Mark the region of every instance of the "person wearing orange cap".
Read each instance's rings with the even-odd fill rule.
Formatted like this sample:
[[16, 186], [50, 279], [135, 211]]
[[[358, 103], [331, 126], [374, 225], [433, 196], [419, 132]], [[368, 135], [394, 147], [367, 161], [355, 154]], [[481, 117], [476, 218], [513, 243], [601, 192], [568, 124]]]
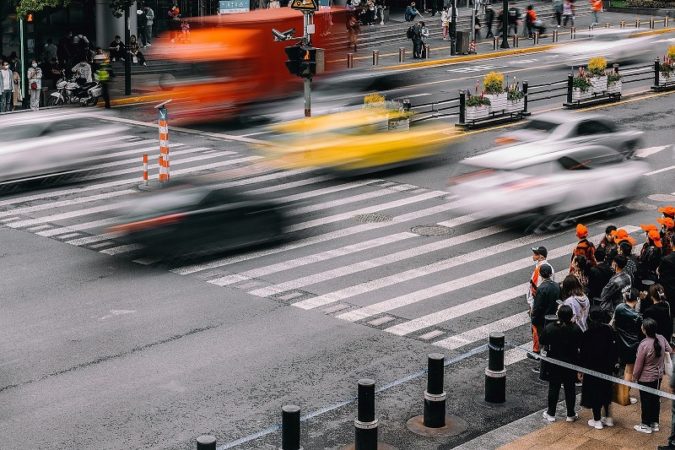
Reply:
[[657, 270], [662, 256], [661, 251], [662, 245], [660, 233], [655, 225], [647, 224], [640, 227], [646, 232], [647, 240], [643, 245], [637, 260], [638, 266], [637, 278], [641, 281], [648, 281], [657, 282], [656, 268]]
[[675, 236], [675, 219], [668, 217], [658, 218], [657, 221], [661, 226], [660, 234], [662, 243], [664, 243], [662, 250], [663, 257], [671, 253], [671, 249], [668, 243], [672, 241], [672, 237]]
[[666, 218], [670, 218], [674, 220], [675, 220], [675, 207], [671, 205], [666, 206], [658, 208], [658, 212], [662, 213], [665, 219]]
[[570, 271], [574, 270], [574, 260], [576, 256], [584, 256], [588, 264], [592, 267], [596, 266], [597, 264], [595, 257], [595, 245], [587, 239], [589, 231], [587, 227], [582, 224], [578, 224], [576, 228], [576, 234], [579, 240], [572, 254], [570, 266]]

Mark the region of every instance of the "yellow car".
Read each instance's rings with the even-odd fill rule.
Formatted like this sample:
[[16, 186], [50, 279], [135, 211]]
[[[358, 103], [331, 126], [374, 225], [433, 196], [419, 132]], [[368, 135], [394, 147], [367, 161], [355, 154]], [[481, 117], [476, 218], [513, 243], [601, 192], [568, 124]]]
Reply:
[[439, 154], [448, 143], [459, 136], [454, 127], [438, 124], [409, 127], [407, 120], [411, 114], [395, 109], [387, 109], [383, 107], [367, 107], [367, 108], [302, 119], [272, 126], [267, 137], [271, 142], [267, 145], [258, 145], [257, 149], [263, 153], [276, 164], [286, 169], [309, 168], [325, 168], [345, 172], [359, 172], [392, 167], [410, 163]]

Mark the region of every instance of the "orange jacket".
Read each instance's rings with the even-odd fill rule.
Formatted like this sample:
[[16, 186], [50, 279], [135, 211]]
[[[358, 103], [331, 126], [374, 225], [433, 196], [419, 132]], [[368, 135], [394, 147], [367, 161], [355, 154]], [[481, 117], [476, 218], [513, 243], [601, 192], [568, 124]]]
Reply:
[[602, 0], [592, 0], [591, 3], [593, 11], [600, 12], [598, 11], [602, 11], [603, 7], [603, 3]]

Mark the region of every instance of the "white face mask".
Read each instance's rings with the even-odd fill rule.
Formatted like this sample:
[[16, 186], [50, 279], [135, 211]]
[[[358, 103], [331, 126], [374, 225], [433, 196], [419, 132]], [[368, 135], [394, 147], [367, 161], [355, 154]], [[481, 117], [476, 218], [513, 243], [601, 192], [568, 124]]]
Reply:
[[32, 67], [35, 68], [39, 65], [36, 63], [32, 63]]

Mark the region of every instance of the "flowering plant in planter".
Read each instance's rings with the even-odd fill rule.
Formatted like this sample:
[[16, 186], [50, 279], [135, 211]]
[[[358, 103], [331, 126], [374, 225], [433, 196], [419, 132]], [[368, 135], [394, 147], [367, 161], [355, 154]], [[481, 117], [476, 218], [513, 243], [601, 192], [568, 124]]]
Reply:
[[507, 98], [504, 92], [504, 75], [501, 73], [492, 71], [485, 75], [483, 79], [483, 84], [486, 98], [490, 99], [491, 108], [491, 112], [502, 112], [506, 107]]
[[583, 68], [579, 68], [577, 76], [573, 78], [573, 85], [572, 83], [573, 91], [573, 101], [579, 101], [588, 98], [593, 94], [591, 90], [592, 86], [590, 81], [584, 69]]
[[466, 120], [474, 120], [484, 118], [489, 116], [491, 103], [488, 98], [481, 94], [482, 95], [469, 95], [469, 96], [466, 102]]
[[668, 52], [664, 57], [662, 62], [659, 67], [660, 77], [660, 83], [663, 84], [670, 82], [674, 75], [675, 69], [673, 61], [674, 58], [669, 56]]
[[470, 95], [467, 100], [466, 102], [466, 106], [469, 107], [486, 106], [490, 106], [491, 104], [490, 100], [486, 97], [482, 95]]
[[605, 73], [607, 66], [607, 60], [603, 57], [594, 57], [589, 60], [588, 66], [588, 70], [591, 75], [590, 81], [593, 88], [593, 93], [601, 93], [607, 90], [607, 85], [608, 81]]
[[524, 94], [520, 88], [518, 82], [514, 77], [514, 82], [507, 85], [507, 92], [506, 90], [507, 98], [507, 112], [511, 113], [522, 110], [524, 106]]
[[606, 91], [610, 94], [620, 94], [622, 87], [622, 80], [621, 82], [622, 77], [619, 73], [612, 70], [607, 72], [608, 87]]

